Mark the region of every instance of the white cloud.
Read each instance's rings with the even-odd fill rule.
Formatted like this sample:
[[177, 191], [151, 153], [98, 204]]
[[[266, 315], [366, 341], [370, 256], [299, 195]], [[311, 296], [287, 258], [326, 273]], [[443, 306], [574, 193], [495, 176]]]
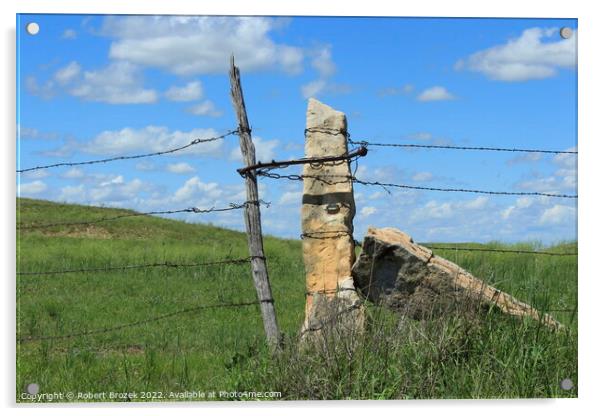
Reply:
[[17, 192], [18, 196], [29, 195], [33, 195], [38, 194], [45, 191], [48, 187], [44, 182], [39, 180], [32, 181], [34, 182], [23, 183], [19, 184]]
[[420, 172], [413, 175], [412, 178], [413, 181], [422, 182], [429, 181], [433, 179], [433, 174], [430, 172]]
[[106, 180], [100, 183], [100, 186], [103, 187], [114, 185], [120, 185], [124, 183], [124, 179], [122, 175], [116, 175], [118, 176], [113, 176]]
[[517, 207], [512, 205], [506, 208], [507, 209], [502, 210], [501, 215], [502, 219], [507, 220], [514, 211], [515, 211], [516, 208]]
[[316, 80], [311, 81], [301, 86], [301, 90], [302, 96], [306, 99], [318, 96], [321, 94], [326, 93], [334, 95], [344, 94], [348, 94], [352, 91], [352, 87], [347, 84], [339, 84], [331, 82], [329, 80], [320, 78]]
[[454, 210], [451, 203], [449, 202], [440, 203], [435, 201], [429, 201], [424, 207], [424, 212], [422, 215], [423, 218], [449, 218], [453, 216]]
[[508, 160], [507, 163], [509, 165], [513, 165], [521, 163], [528, 163], [537, 162], [541, 160], [542, 160], [543, 153], [526, 153], [528, 154], [520, 155]]
[[79, 146], [76, 140], [71, 137], [67, 137], [63, 144], [58, 148], [47, 150], [40, 151], [41, 155], [49, 157], [61, 157], [63, 158], [72, 156], [74, 150]]
[[128, 182], [125, 181], [122, 176], [119, 176], [113, 180], [105, 182], [98, 187], [88, 190], [88, 194], [93, 201], [108, 201], [113, 202], [130, 200], [136, 198], [143, 189], [143, 182], [138, 179], [134, 179]]
[[192, 173], [196, 171], [190, 164], [183, 162], [179, 163], [169, 164], [167, 166], [167, 171], [168, 171], [172, 173], [181, 174]]
[[66, 29], [63, 33], [61, 37], [62, 39], [71, 40], [75, 39], [77, 38], [77, 34], [75, 30], [71, 29]]
[[178, 87], [174, 86], [170, 87], [165, 93], [166, 98], [172, 101], [191, 101], [196, 100], [201, 98], [203, 94], [201, 82], [199, 81], [192, 81], [182, 87]]
[[[539, 192], [548, 192], [550, 193], [563, 191], [576, 190], [577, 184], [577, 155], [573, 154], [560, 154], [555, 156], [552, 162], [557, 168], [552, 176], [548, 176], [538, 177], [520, 182], [516, 186], [522, 189], [526, 189]], [[569, 151], [576, 151], [575, 146], [566, 150]]]
[[284, 192], [280, 198], [278, 203], [281, 205], [289, 205], [296, 204], [300, 205], [301, 204], [303, 192], [301, 191], [286, 191], [288, 192]]
[[37, 170], [19, 173], [20, 177], [23, 179], [29, 179], [33, 180], [38, 179], [42, 179], [50, 176], [51, 175], [47, 170], [41, 169], [43, 170]]
[[351, 92], [352, 88], [346, 84], [338, 84], [331, 81], [331, 78], [336, 71], [336, 66], [332, 58], [332, 49], [330, 45], [326, 45], [309, 52], [313, 57], [311, 65], [318, 74], [318, 79], [310, 81], [301, 86], [301, 90], [302, 96], [306, 99], [317, 96], [323, 93], [338, 94], [347, 94]]
[[467, 209], [472, 210], [477, 209], [475, 210], [481, 209], [485, 207], [489, 201], [489, 198], [484, 196], [480, 196], [476, 198], [477, 199], [467, 201], [463, 203], [459, 204], [459, 206]]
[[564, 223], [575, 220], [576, 216], [576, 208], [571, 206], [561, 205], [556, 204], [552, 207], [545, 210], [541, 216], [539, 220], [539, 225], [559, 224]]
[[140, 199], [143, 193], [153, 189], [153, 185], [147, 184], [137, 178], [129, 181], [124, 178], [123, 175], [105, 174], [91, 174], [78, 178], [83, 182], [77, 185], [70, 185], [61, 188], [58, 200], [68, 202], [99, 204], [103, 204], [113, 206], [120, 206], [126, 203], [130, 205], [136, 204]]
[[156, 168], [155, 164], [149, 161], [144, 161], [136, 163], [135, 168], [136, 170], [143, 171], [151, 171], [156, 170]]
[[362, 219], [372, 215], [377, 212], [377, 208], [372, 206], [364, 206], [360, 211], [360, 218], [362, 218]]
[[87, 101], [105, 102], [111, 104], [143, 104], [156, 102], [158, 97], [156, 90], [143, 88], [142, 84], [141, 71], [137, 66], [127, 62], [115, 62], [110, 64], [106, 67], [95, 71], [85, 71], [81, 80], [68, 90], [69, 94], [83, 99]]
[[[218, 136], [217, 132], [212, 129], [195, 129], [188, 131], [170, 130], [166, 127], [158, 126], [147, 126], [141, 129], [125, 128], [118, 130], [111, 130], [103, 131], [90, 141], [78, 145], [80, 150], [91, 154], [116, 155], [138, 152], [156, 152], [183, 146], [189, 143], [194, 139], [203, 139]], [[222, 139], [195, 145], [173, 154], [174, 156], [185, 155], [207, 155], [216, 156], [220, 154], [223, 143]]]
[[60, 69], [54, 74], [54, 78], [60, 85], [64, 85], [73, 81], [80, 75], [81, 69], [80, 65], [77, 62], [73, 61], [66, 66]]
[[53, 97], [61, 91], [87, 101], [102, 102], [112, 104], [134, 104], [153, 103], [157, 101], [158, 95], [154, 89], [145, 89], [142, 84], [142, 74], [140, 68], [128, 62], [114, 62], [101, 69], [90, 71], [82, 71], [81, 66], [74, 60], [64, 67], [57, 70], [51, 78], [41, 85], [40, 85], [35, 77], [28, 77], [25, 82], [27, 90], [32, 94], [48, 99]]
[[519, 208], [528, 208], [532, 206], [535, 201], [532, 197], [525, 196], [517, 198], [516, 205]]
[[[413, 236], [416, 241], [430, 242], [489, 241], [542, 241], [548, 243], [574, 238], [576, 230], [573, 222], [569, 221], [541, 224], [540, 220], [545, 210], [551, 208], [559, 201], [554, 198], [540, 197], [520, 197], [510, 200], [477, 195], [471, 198], [450, 199], [442, 195], [419, 193], [417, 199], [410, 195], [399, 195], [399, 191], [393, 191], [393, 195], [375, 195], [374, 199], [369, 198], [372, 194], [383, 190], [368, 190], [364, 203], [358, 203], [358, 213], [354, 224], [356, 236], [360, 237], [369, 225], [380, 227], [391, 226], [399, 228]], [[361, 217], [361, 208], [367, 205], [373, 206], [379, 211], [366, 218]], [[404, 206], [406, 200], [411, 200]], [[565, 205], [573, 206], [570, 202]]]
[[319, 80], [314, 80], [307, 83], [302, 86], [301, 89], [302, 94], [305, 99], [318, 96], [324, 89], [327, 85], [327, 81], [323, 79], [317, 79]]
[[[253, 142], [255, 146], [256, 158], [257, 161], [268, 162], [275, 159], [275, 149], [279, 146], [279, 141], [275, 139], [273, 140], [265, 140], [258, 136], [253, 136]], [[239, 146], [231, 150], [230, 159], [237, 161], [242, 162], [242, 156]]]
[[[204, 182], [197, 176], [185, 180], [176, 190], [167, 192], [163, 189], [158, 189], [152, 192], [148, 198], [141, 198], [136, 201], [136, 206], [142, 211], [161, 210], [171, 207], [185, 208], [192, 207], [203, 209], [228, 207], [230, 203], [242, 203], [246, 198], [246, 190], [242, 182], [230, 185], [213, 182]], [[244, 229], [243, 217], [239, 211], [228, 211], [201, 215], [193, 213], [187, 214], [179, 214], [168, 217], [182, 219], [192, 222], [207, 222], [226, 227], [240, 230]], [[265, 185], [259, 183], [259, 192], [263, 199], [269, 197]]]
[[318, 72], [321, 78], [327, 78], [333, 75], [336, 70], [336, 66], [332, 59], [331, 46], [329, 45], [323, 47], [317, 51], [314, 57], [311, 62], [312, 67]]
[[83, 202], [86, 200], [82, 197], [85, 195], [86, 190], [83, 184], [75, 186], [66, 186], [62, 188], [57, 200], [64, 202]]
[[365, 164], [360, 164], [358, 169], [355, 175], [360, 179], [371, 181], [389, 182], [402, 180], [405, 176], [405, 172], [401, 169], [396, 166], [387, 165], [376, 167], [369, 166]]
[[411, 216], [411, 221], [422, 221], [434, 219], [446, 219], [455, 218], [459, 219], [463, 216], [470, 212], [481, 211], [485, 209], [489, 202], [489, 198], [482, 196], [480, 196], [474, 199], [463, 201], [441, 202], [433, 200], [426, 203], [423, 207], [419, 207], [415, 209]]
[[555, 174], [559, 179], [561, 187], [565, 189], [572, 189], [576, 190], [577, 184], [577, 171], [575, 170], [564, 169], [560, 169], [555, 172]]
[[533, 179], [520, 182], [517, 186], [522, 189], [534, 191], [539, 192], [546, 192], [550, 193], [559, 190], [559, 182], [557, 178], [553, 176], [548, 177]]
[[219, 117], [223, 114], [221, 111], [217, 110], [213, 102], [209, 100], [202, 101], [203, 102], [193, 106], [187, 110], [192, 114], [200, 116]]
[[[494, 80], [512, 82], [548, 78], [556, 75], [558, 68], [574, 68], [576, 64], [576, 54], [577, 30], [570, 39], [561, 39], [557, 28], [545, 28], [534, 27], [523, 31], [520, 37], [511, 39], [506, 43], [489, 48], [472, 54], [465, 60], [460, 60], [455, 64], [456, 69], [466, 69], [477, 72], [481, 72], [489, 78]], [[553, 40], [546, 42], [542, 40]]]
[[17, 137], [20, 139], [32, 139], [51, 140], [55, 139], [59, 136], [55, 133], [43, 132], [35, 128], [28, 127], [17, 124]]
[[162, 69], [180, 75], [211, 74], [226, 72], [229, 66], [230, 55], [234, 55], [238, 66], [245, 72], [280, 68], [289, 73], [298, 73], [302, 70], [303, 52], [299, 47], [274, 42], [270, 37], [270, 32], [283, 23], [275, 19], [264, 17], [173, 16], [110, 16], [105, 18], [101, 32], [114, 39], [110, 48], [110, 58]]
[[35, 77], [29, 75], [25, 80], [25, 87], [28, 92], [33, 95], [38, 96], [45, 99], [49, 99], [53, 98], [56, 94], [56, 89], [55, 84], [53, 80], [48, 80], [44, 83], [40, 85]]
[[[575, 169], [577, 162], [577, 154], [564, 154], [559, 154], [554, 157], [554, 163], [560, 166], [570, 169]], [[565, 150], [567, 151], [577, 151], [577, 147], [572, 147]]]
[[439, 86], [433, 86], [423, 91], [418, 95], [417, 100], [422, 102], [437, 101], [451, 100], [455, 98], [446, 88]]
[[71, 179], [79, 179], [84, 177], [85, 175], [84, 171], [82, 169], [75, 167], [73, 167], [66, 172], [61, 175], [62, 178]]
[[223, 193], [222, 187], [216, 182], [206, 183], [202, 182], [198, 176], [194, 176], [186, 181], [185, 184], [174, 193], [173, 200], [179, 202], [194, 200], [200, 200], [208, 198], [213, 199], [220, 198]]
[[[535, 198], [527, 196], [523, 196], [518, 198], [517, 197], [515, 204], [509, 206], [503, 210], [500, 215], [505, 220], [509, 219], [511, 215], [518, 214], [528, 208], [533, 207], [536, 202]], [[540, 205], [544, 205], [547, 201], [547, 197], [541, 197], [545, 199], [540, 200]]]

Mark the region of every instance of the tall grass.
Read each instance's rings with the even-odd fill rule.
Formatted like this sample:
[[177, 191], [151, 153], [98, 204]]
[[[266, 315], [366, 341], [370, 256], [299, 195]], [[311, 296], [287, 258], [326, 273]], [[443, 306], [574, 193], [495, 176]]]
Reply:
[[369, 313], [368, 324], [365, 331], [353, 333], [337, 330], [336, 326], [317, 333], [312, 340], [289, 339], [282, 353], [270, 358], [267, 354], [248, 356], [239, 361], [237, 371], [233, 372], [237, 389], [246, 390], [261, 385], [270, 390], [281, 391], [284, 398], [292, 400], [323, 399], [390, 399], [575, 397], [578, 391], [562, 391], [560, 381], [568, 377], [576, 383], [577, 371], [575, 359], [577, 352], [576, 333], [569, 331], [554, 332], [531, 320], [518, 320], [501, 315], [492, 310], [485, 315], [466, 310], [461, 313], [418, 321], [391, 313], [378, 307], [371, 307]]
[[[559, 389], [559, 381], [567, 377], [577, 384], [577, 315], [571, 312], [552, 312], [569, 330], [553, 333], [531, 320], [519, 320], [496, 314], [457, 314], [420, 321], [407, 319], [374, 305], [368, 305], [368, 329], [354, 338], [326, 331], [322, 341], [298, 348], [297, 336], [303, 319], [305, 283], [300, 241], [266, 237], [265, 246], [278, 320], [285, 337], [284, 351], [272, 357], [265, 344], [260, 314], [258, 306], [205, 310], [103, 334], [17, 344], [17, 401], [29, 383], [38, 383], [41, 392], [164, 391], [282, 391], [282, 399], [563, 397], [575, 397], [578, 389], [566, 392]], [[248, 265], [223, 265], [214, 267], [170, 269], [160, 268], [61, 275], [20, 276], [17, 280], [17, 337], [59, 335], [110, 327], [197, 306], [257, 299]], [[18, 232], [17, 265], [19, 271], [39, 271], [168, 261], [190, 263], [248, 256], [245, 234], [216, 227], [157, 218], [136, 217], [85, 226], [67, 226]], [[436, 252], [516, 297], [543, 309], [575, 309], [577, 299], [576, 258], [445, 251]], [[23, 224], [96, 219], [125, 212], [121, 210], [86, 207], [23, 199], [19, 201], [18, 220]], [[573, 242], [551, 249], [566, 250], [577, 249]], [[523, 248], [538, 246], [526, 243]]]

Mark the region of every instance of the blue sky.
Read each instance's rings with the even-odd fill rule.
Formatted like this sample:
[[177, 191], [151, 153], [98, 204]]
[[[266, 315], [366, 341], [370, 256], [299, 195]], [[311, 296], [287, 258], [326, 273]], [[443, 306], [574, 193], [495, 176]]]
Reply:
[[[577, 145], [576, 70], [576, 20], [523, 19], [331, 18], [225, 18], [53, 15], [21, 15], [17, 17], [18, 48], [18, 167], [22, 168], [66, 161], [78, 161], [163, 150], [185, 144], [194, 139], [214, 136], [237, 127], [230, 102], [227, 69], [229, 56], [233, 52], [241, 69], [244, 92], [259, 160], [302, 158], [307, 98], [312, 96], [347, 114], [352, 139], [392, 143], [442, 144], [574, 150]], [[20, 196], [78, 203], [150, 210], [220, 207], [245, 200], [243, 184], [235, 169], [241, 166], [236, 136], [170, 156], [68, 168], [58, 168], [18, 175]], [[413, 236], [416, 241], [541, 241], [547, 243], [576, 238], [576, 200], [558, 198], [502, 196], [392, 190], [390, 196], [380, 188], [356, 185], [356, 239], [361, 237], [369, 225], [397, 227]], [[410, 185], [577, 194], [576, 156], [373, 148], [359, 163], [357, 178]], [[265, 233], [297, 239], [300, 232], [301, 183], [260, 179], [260, 196], [273, 204], [262, 212]], [[227, 213], [178, 217], [239, 229], [244, 227], [240, 210]], [[575, 35], [566, 41], [559, 37], [559, 27], [573, 27]], [[41, 26], [36, 36], [26, 34], [25, 25], [33, 20]]]

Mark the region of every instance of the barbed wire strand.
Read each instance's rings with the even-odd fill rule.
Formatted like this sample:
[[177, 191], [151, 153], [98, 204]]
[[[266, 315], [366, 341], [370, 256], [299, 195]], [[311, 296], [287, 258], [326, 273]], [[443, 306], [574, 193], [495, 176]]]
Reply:
[[205, 139], [196, 139], [183, 146], [163, 151], [138, 155], [126, 156], [121, 156], [103, 159], [80, 162], [65, 162], [22, 169], [19, 169], [15, 172], [21, 173], [64, 166], [74, 166], [104, 163], [120, 160], [136, 159], [162, 155], [168, 154], [180, 151], [195, 145], [219, 140], [234, 134], [238, 134], [238, 129], [232, 130], [222, 135]]
[[531, 254], [553, 256], [576, 256], [579, 254], [576, 252], [565, 253], [553, 252], [540, 251], [520, 250], [504, 249], [484, 248], [462, 247], [445, 246], [429, 245], [423, 245], [423, 246], [432, 250], [449, 250], [458, 251], [491, 252], [502, 253], [525, 254]]
[[141, 264], [114, 266], [110, 266], [99, 268], [85, 268], [77, 269], [55, 270], [35, 272], [22, 271], [18, 271], [17, 275], [23, 276], [40, 275], [51, 275], [77, 273], [93, 273], [98, 272], [150, 268], [161, 267], [169, 267], [173, 268], [186, 267], [191, 267], [212, 266], [230, 264], [245, 264], [251, 261], [254, 256], [242, 258], [230, 259], [209, 262], [191, 263], [182, 263], [160, 262]]
[[486, 151], [509, 152], [537, 153], [552, 154], [578, 154], [578, 151], [568, 151], [536, 149], [516, 148], [490, 147], [472, 146], [435, 145], [419, 144], [411, 143], [405, 144], [383, 143], [378, 143], [361, 140], [362, 141], [356, 141], [349, 138], [349, 143], [356, 145], [370, 146], [387, 147], [412, 148], [437, 149], [454, 150]]
[[428, 187], [417, 186], [401, 184], [386, 183], [382, 183], [378, 181], [366, 181], [354, 178], [353, 177], [353, 182], [365, 185], [369, 185], [385, 187], [393, 187], [406, 189], [421, 190], [444, 192], [471, 193], [493, 195], [532, 196], [544, 196], [558, 198], [578, 199], [578, 195], [558, 194], [539, 192], [525, 192], [503, 191], [475, 190], [477, 189], [450, 188]]
[[350, 134], [344, 129], [318, 128], [305, 128], [305, 136], [309, 132], [316, 132], [334, 135], [344, 135], [350, 144], [365, 146], [397, 147], [406, 148], [420, 148], [435, 149], [458, 150], [487, 151], [510, 152], [540, 153], [555, 154], [578, 154], [578, 151], [574, 151], [566, 150], [562, 151], [558, 150], [538, 149], [518, 148], [493, 147], [483, 146], [465, 146], [443, 145], [433, 145], [409, 143], [408, 144], [382, 143], [372, 142], [365, 140], [352, 140]]
[[346, 230], [327, 230], [323, 231], [304, 232], [300, 236], [301, 239], [309, 238], [310, 239], [334, 239], [342, 237], [352, 237], [352, 233]]
[[248, 201], [241, 204], [231, 203], [229, 207], [219, 208], [201, 209], [194, 207], [184, 209], [159, 211], [137, 212], [125, 214], [93, 220], [86, 221], [62, 222], [39, 224], [17, 226], [17, 230], [22, 230], [48, 228], [59, 226], [87, 225], [116, 220], [124, 218], [169, 214], [184, 213], [189, 213], [202, 214], [216, 212], [222, 212], [240, 209], [244, 208], [250, 204], [262, 204], [269, 208], [272, 203], [261, 200], [256, 201]]
[[[451, 246], [441, 246], [417, 243], [420, 245], [429, 249], [434, 250], [455, 250], [459, 251], [492, 252], [499, 253], [522, 254], [556, 256], [577, 256], [578, 252], [562, 253], [541, 251], [519, 250], [504, 249], [484, 248], [459, 247]], [[362, 247], [362, 243], [358, 240], [354, 240], [355, 247]], [[302, 238], [307, 237], [302, 234]], [[312, 237], [315, 238], [321, 238], [319, 237]]]
[[[450, 188], [428, 187], [389, 183], [385, 183], [377, 181], [367, 181], [359, 179], [353, 176], [345, 175], [324, 175], [320, 176], [312, 175], [282, 175], [274, 173], [262, 172], [257, 172], [258, 176], [262, 176], [274, 179], [285, 179], [297, 181], [301, 181], [308, 178], [318, 180], [330, 185], [339, 183], [352, 182], [367, 186], [379, 186], [385, 188], [392, 187], [405, 189], [463, 193], [471, 193], [493, 195], [518, 196], [544, 196], [558, 198], [564, 198], [577, 199], [579, 195], [558, 194], [539, 192], [525, 192], [503, 191], [496, 191], [456, 188]], [[344, 178], [344, 180], [336, 181], [329, 180], [324, 178]]]
[[272, 160], [271, 162], [263, 163], [260, 161], [256, 164], [237, 169], [239, 174], [244, 177], [251, 171], [261, 171], [266, 172], [273, 169], [282, 169], [290, 166], [308, 164], [317, 169], [323, 166], [337, 166], [367, 155], [368, 151], [366, 147], [360, 145], [360, 147], [344, 154], [335, 156], [313, 157], [306, 157], [298, 159], [283, 161], [278, 161]]
[[119, 325], [111, 327], [96, 329], [88, 331], [77, 332], [63, 335], [49, 336], [28, 336], [19, 339], [19, 343], [24, 343], [38, 341], [59, 340], [107, 333], [155, 322], [176, 316], [202, 310], [232, 307], [242, 307], [260, 304], [262, 301], [248, 301], [250, 302], [230, 303], [225, 303], [210, 305], [205, 305], [183, 309], [173, 312], [145, 319]]

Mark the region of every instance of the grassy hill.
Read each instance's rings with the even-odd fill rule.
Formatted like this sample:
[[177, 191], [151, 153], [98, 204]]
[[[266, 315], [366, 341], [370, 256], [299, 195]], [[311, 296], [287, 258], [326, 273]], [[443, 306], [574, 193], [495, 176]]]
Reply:
[[[185, 400], [191, 397], [167, 396], [169, 392], [198, 391], [208, 393], [243, 391], [282, 391], [282, 399], [329, 398], [575, 397], [578, 390], [562, 391], [558, 382], [567, 377], [577, 383], [577, 321], [576, 316], [577, 256], [557, 257], [504, 253], [436, 251], [501, 289], [550, 313], [569, 327], [567, 331], [552, 333], [535, 322], [504, 317], [494, 312], [482, 317], [446, 317], [430, 322], [407, 322], [377, 307], [370, 307], [371, 324], [357, 350], [344, 352], [344, 339], [335, 339], [312, 351], [299, 351], [294, 340], [303, 320], [305, 283], [300, 241], [266, 237], [265, 249], [279, 324], [287, 342], [282, 353], [272, 358], [266, 349], [258, 305], [196, 310], [200, 306], [254, 302], [256, 298], [248, 264], [225, 264], [191, 267], [151, 267], [61, 274], [17, 275], [17, 339], [53, 337], [97, 331], [90, 335], [26, 341], [17, 344], [17, 401], [28, 384], [37, 382], [41, 392], [164, 392], [155, 399]], [[62, 225], [46, 228], [17, 230], [17, 268], [19, 272], [44, 272], [56, 270], [103, 268], [156, 263], [192, 264], [248, 257], [246, 234], [221, 228], [154, 217], [139, 216], [85, 225]], [[18, 198], [18, 226], [48, 223], [86, 221], [126, 214], [132, 211], [63, 204]], [[477, 247], [538, 249], [537, 243], [508, 246], [494, 243]], [[545, 250], [576, 251], [576, 243], [568, 243]], [[124, 325], [121, 329], [102, 331]]]

